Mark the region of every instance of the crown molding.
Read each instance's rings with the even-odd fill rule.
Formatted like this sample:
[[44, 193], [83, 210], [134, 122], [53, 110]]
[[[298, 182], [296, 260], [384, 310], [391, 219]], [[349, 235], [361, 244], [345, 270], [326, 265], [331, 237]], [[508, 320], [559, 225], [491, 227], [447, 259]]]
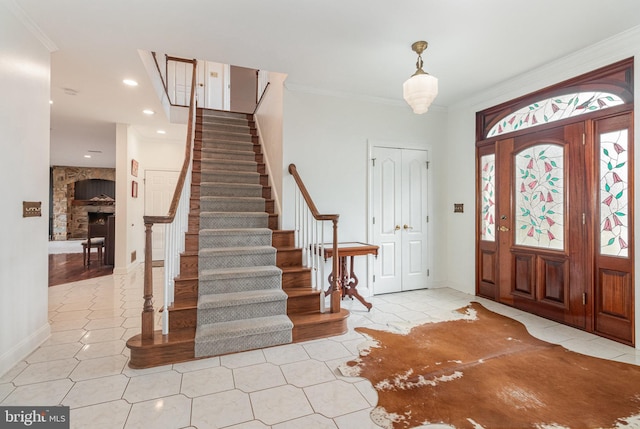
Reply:
[[[396, 107], [404, 107], [411, 111], [409, 106], [404, 100], [379, 97], [347, 92], [322, 89], [310, 86], [293, 83], [285, 80], [284, 85], [285, 89], [293, 92], [297, 92], [352, 100], [367, 103], [373, 103]], [[445, 107], [434, 104], [430, 106], [429, 111], [442, 112], [446, 112], [449, 110]]]
[[57, 46], [40, 28], [15, 1], [16, 0], [2, 0], [6, 6], [14, 15], [27, 29], [32, 35], [36, 37], [50, 53], [59, 50]]
[[469, 108], [480, 110], [519, 97], [590, 71], [633, 56], [640, 56], [640, 26], [636, 26], [550, 62], [500, 83], [474, 95], [463, 101], [453, 105], [450, 109]]

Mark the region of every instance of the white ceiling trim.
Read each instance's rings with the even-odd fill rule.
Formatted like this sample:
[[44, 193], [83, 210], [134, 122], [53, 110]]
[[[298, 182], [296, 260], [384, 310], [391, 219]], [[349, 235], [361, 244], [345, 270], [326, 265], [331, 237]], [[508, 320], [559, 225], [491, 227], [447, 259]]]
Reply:
[[471, 108], [476, 111], [482, 110], [564, 81], [599, 68], [633, 56], [640, 57], [640, 26], [636, 26], [609, 38], [541, 66], [535, 69], [514, 77], [454, 105], [450, 109]]
[[14, 0], [0, 0], [4, 2], [6, 6], [25, 27], [40, 41], [49, 52], [54, 52], [58, 50], [57, 46], [41, 29], [24, 11]]
[[[410, 110], [410, 108], [406, 102], [402, 100], [392, 99], [382, 97], [368, 96], [360, 94], [322, 89], [315, 87], [300, 84], [292, 83], [285, 81], [284, 85], [287, 90], [291, 91], [338, 98], [353, 100], [368, 103], [374, 103], [398, 107], [405, 107]], [[432, 104], [429, 109], [430, 111], [447, 112], [447, 108], [436, 104]]]

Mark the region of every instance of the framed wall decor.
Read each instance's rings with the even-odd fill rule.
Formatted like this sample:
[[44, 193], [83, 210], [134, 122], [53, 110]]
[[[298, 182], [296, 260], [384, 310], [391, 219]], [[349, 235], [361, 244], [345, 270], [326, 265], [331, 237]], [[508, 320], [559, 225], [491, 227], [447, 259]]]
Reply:
[[133, 198], [137, 198], [138, 196], [138, 182], [136, 181], [132, 181], [132, 188], [131, 193]]
[[134, 159], [132, 159], [131, 162], [131, 175], [135, 177], [139, 176], [138, 175], [138, 171], [139, 163]]

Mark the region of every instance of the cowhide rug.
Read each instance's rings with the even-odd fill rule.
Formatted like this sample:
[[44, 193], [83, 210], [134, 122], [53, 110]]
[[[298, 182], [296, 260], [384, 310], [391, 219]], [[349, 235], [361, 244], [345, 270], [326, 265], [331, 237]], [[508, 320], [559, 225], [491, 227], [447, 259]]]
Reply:
[[378, 394], [378, 406], [370, 413], [374, 423], [387, 428], [407, 428], [430, 424], [442, 424], [457, 428], [589, 428], [640, 428], [640, 366], [586, 356], [532, 337], [521, 323], [497, 314], [474, 302], [458, 311], [462, 317], [457, 320], [415, 326], [406, 334], [360, 328], [355, 329], [373, 339], [360, 352], [360, 357], [341, 366], [340, 370], [347, 376], [360, 376], [370, 380]]

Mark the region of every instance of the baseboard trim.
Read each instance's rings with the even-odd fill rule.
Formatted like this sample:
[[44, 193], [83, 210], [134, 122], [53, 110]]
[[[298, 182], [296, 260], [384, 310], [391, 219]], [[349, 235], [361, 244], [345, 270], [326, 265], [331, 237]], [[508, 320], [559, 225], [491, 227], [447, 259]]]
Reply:
[[34, 351], [50, 337], [51, 333], [51, 327], [48, 322], [31, 335], [21, 341], [0, 356], [0, 377], [5, 374], [18, 363], [29, 355]]

